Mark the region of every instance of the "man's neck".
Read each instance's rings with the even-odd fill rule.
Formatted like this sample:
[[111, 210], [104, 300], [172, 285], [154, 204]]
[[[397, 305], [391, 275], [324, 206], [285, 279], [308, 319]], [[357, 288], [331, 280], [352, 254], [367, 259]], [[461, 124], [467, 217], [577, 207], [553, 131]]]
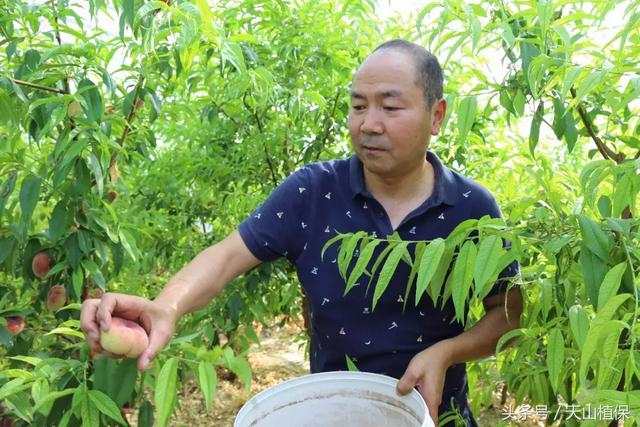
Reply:
[[416, 200], [423, 201], [432, 194], [434, 179], [434, 171], [433, 167], [425, 158], [424, 163], [414, 168], [407, 173], [393, 176], [383, 176], [372, 173], [365, 168], [363, 169], [364, 175], [365, 185], [367, 189], [375, 198], [381, 202], [390, 202], [399, 204], [414, 203]]

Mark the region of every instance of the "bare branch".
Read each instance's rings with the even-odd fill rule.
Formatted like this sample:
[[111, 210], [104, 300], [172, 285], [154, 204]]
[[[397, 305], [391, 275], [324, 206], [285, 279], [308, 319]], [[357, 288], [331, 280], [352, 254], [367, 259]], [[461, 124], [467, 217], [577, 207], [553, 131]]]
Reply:
[[19, 85], [45, 91], [61, 94], [69, 94], [69, 90], [55, 88], [41, 85], [21, 80], [15, 79], [8, 77], [11, 81]]
[[[609, 159], [613, 160], [618, 164], [622, 162], [625, 158], [624, 153], [617, 153], [607, 146], [605, 142], [600, 139], [596, 134], [584, 108], [581, 103], [578, 103], [576, 107], [579, 114], [584, 125], [595, 144], [598, 150], [602, 155], [605, 159]], [[570, 90], [574, 100], [576, 97], [576, 91], [572, 86]]]

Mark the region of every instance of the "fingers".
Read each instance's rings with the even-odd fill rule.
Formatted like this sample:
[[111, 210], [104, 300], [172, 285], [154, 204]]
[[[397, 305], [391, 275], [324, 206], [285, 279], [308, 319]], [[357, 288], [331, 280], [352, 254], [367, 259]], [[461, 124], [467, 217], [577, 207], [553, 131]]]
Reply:
[[[425, 402], [427, 402], [427, 406], [430, 416], [434, 423], [435, 427], [439, 426], [438, 425], [439, 409], [439, 404], [433, 403], [429, 403], [429, 401], [425, 399]], [[424, 395], [423, 398], [425, 397]]]
[[80, 326], [85, 336], [90, 349], [91, 356], [101, 352], [101, 348], [99, 344], [99, 326], [96, 320], [96, 314], [100, 301], [97, 299], [88, 299], [83, 302], [80, 319]]
[[116, 294], [110, 293], [105, 293], [102, 297], [101, 301], [97, 309], [96, 314], [96, 321], [99, 325], [101, 331], [108, 331], [110, 327], [111, 323], [111, 314], [114, 310], [117, 303], [117, 298]]
[[417, 383], [418, 379], [417, 375], [411, 371], [409, 367], [399, 381], [396, 388], [398, 393], [401, 395], [405, 395], [409, 393]]
[[168, 333], [159, 330], [161, 327], [152, 328], [149, 338], [149, 345], [140, 356], [138, 360], [138, 368], [142, 371], [146, 370], [151, 362], [156, 356], [158, 352], [164, 348], [172, 335], [172, 331]]

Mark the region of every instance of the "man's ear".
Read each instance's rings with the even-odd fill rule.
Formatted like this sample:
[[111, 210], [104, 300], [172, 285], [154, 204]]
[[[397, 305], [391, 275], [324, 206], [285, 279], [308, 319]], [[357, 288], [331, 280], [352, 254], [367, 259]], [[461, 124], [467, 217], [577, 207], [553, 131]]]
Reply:
[[431, 135], [439, 135], [440, 127], [443, 121], [446, 114], [447, 104], [445, 98], [440, 99], [435, 101], [432, 107], [432, 115], [431, 113], [432, 120], [432, 124]]

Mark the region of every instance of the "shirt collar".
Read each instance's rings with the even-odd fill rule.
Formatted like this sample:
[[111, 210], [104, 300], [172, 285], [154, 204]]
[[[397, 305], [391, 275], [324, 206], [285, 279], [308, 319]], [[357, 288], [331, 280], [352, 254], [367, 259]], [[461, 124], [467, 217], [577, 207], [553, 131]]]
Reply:
[[[426, 158], [431, 164], [434, 170], [435, 179], [434, 190], [431, 197], [434, 204], [445, 203], [452, 206], [456, 204], [458, 199], [457, 183], [452, 171], [448, 167], [444, 166], [438, 157], [432, 151], [427, 151]], [[349, 160], [349, 178], [351, 191], [354, 198], [358, 195], [373, 198], [370, 192], [366, 189], [364, 181], [363, 166], [357, 155], [353, 155]]]

